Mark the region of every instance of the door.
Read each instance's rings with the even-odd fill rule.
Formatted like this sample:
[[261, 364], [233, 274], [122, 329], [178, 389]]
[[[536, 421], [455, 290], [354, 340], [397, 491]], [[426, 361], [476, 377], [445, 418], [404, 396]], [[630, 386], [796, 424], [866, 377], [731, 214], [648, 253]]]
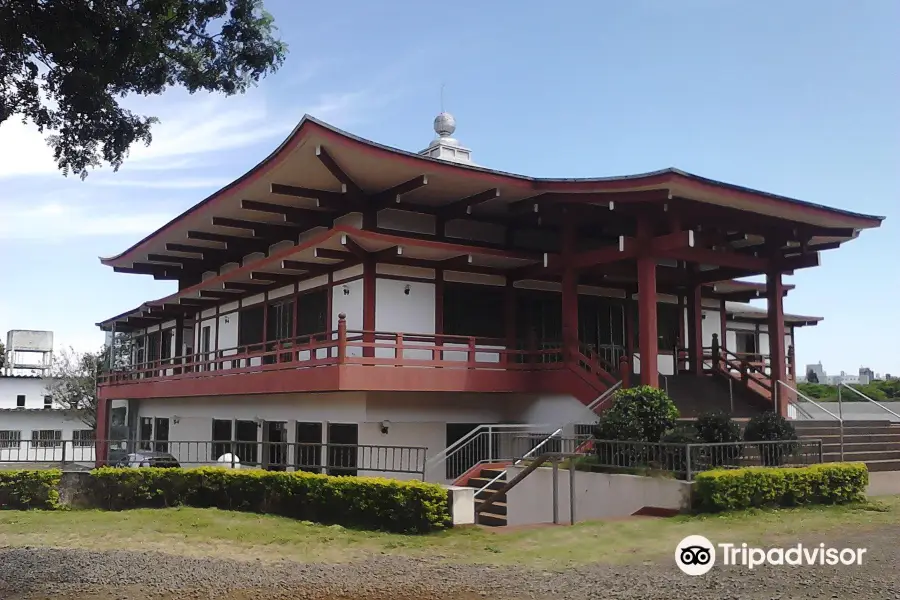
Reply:
[[258, 425], [256, 421], [250, 420], [237, 420], [235, 423], [235, 450], [238, 458], [242, 464], [251, 465], [258, 465]]
[[348, 475], [355, 476], [357, 472], [358, 424], [350, 424], [328, 423], [328, 475]]
[[321, 473], [322, 469], [322, 442], [323, 427], [322, 423], [312, 422], [298, 422], [296, 425], [295, 468], [306, 472]]
[[286, 422], [265, 422], [265, 443], [267, 463], [266, 468], [270, 470], [285, 471], [287, 466], [287, 426]]
[[169, 452], [169, 446], [168, 442], [169, 438], [169, 418], [155, 418], [154, 423], [154, 448], [156, 452]]

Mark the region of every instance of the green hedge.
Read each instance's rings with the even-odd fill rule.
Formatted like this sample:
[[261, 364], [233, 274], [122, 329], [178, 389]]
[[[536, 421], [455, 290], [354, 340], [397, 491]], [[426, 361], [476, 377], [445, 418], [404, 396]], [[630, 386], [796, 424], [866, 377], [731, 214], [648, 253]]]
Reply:
[[18, 510], [33, 509], [45, 509], [49, 510], [57, 508], [59, 499], [58, 487], [60, 482], [61, 474], [60, 470], [17, 470], [13, 471], [0, 471], [0, 509], [14, 509]]
[[337, 477], [299, 472], [240, 471], [217, 468], [175, 469], [125, 469], [108, 467], [92, 471], [92, 502], [96, 507], [114, 510], [176, 506], [209, 507], [279, 515], [314, 522], [406, 533], [423, 533], [448, 526], [450, 521], [447, 493], [441, 486], [414, 481], [405, 482], [379, 478], [353, 477]]
[[694, 493], [697, 509], [707, 512], [744, 509], [756, 507], [781, 507], [814, 504], [842, 504], [864, 501], [869, 478], [866, 466], [862, 463], [827, 463], [796, 468], [758, 467], [710, 471], [698, 474], [695, 479]]

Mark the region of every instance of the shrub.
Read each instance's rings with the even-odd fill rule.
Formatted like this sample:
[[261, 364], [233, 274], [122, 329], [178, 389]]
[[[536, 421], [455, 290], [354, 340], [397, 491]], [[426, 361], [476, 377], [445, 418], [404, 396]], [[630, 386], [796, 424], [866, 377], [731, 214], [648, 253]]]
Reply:
[[61, 477], [61, 471], [55, 470], [28, 470], [0, 471], [0, 509], [15, 509], [19, 510], [34, 509], [44, 509], [51, 510], [57, 508], [59, 499], [58, 487]]
[[[798, 438], [793, 426], [788, 420], [774, 412], [770, 411], [754, 417], [748, 423], [744, 432], [744, 440], [748, 442], [760, 441], [765, 442], [789, 442]], [[793, 453], [800, 447], [799, 441], [794, 443], [766, 444], [756, 444], [762, 463], [767, 466], [778, 466], [783, 464], [785, 456]]]
[[[741, 431], [739, 425], [735, 422], [725, 413], [716, 411], [704, 413], [698, 416], [694, 424], [698, 441], [703, 443], [718, 444], [724, 444], [741, 441]], [[702, 463], [698, 468], [718, 467], [737, 464], [743, 452], [742, 444], [730, 444], [705, 448], [701, 458]]]
[[92, 472], [93, 499], [97, 506], [112, 510], [147, 507], [152, 508], [181, 505], [272, 514], [321, 523], [405, 533], [422, 533], [448, 526], [450, 521], [447, 493], [441, 486], [414, 481], [405, 482], [378, 478], [354, 477], [336, 477], [299, 472], [292, 473], [255, 470], [240, 471], [216, 468], [181, 469], [161, 469], [151, 468], [133, 469], [101, 468]]
[[828, 463], [796, 468], [751, 467], [739, 469], [710, 471], [698, 474], [695, 479], [694, 494], [697, 508], [703, 512], [769, 507], [782, 507], [812, 504], [844, 504], [864, 501], [868, 480], [868, 471], [863, 463]]
[[612, 404], [600, 417], [595, 433], [595, 438], [603, 440], [621, 440], [651, 442], [658, 442], [668, 432], [674, 428], [679, 414], [677, 407], [664, 391], [650, 386], [642, 386], [634, 388], [622, 389], [615, 393]]
[[691, 431], [682, 429], [671, 432], [663, 437], [662, 442], [666, 444], [674, 444], [672, 445], [663, 447], [663, 469], [670, 470], [680, 474], [686, 474], [687, 466], [688, 449], [687, 445], [697, 443], [696, 435]]

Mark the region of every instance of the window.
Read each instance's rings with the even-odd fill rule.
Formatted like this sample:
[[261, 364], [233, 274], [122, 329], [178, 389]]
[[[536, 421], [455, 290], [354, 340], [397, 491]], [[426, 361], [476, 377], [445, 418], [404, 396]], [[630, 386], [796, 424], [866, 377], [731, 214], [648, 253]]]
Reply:
[[84, 430], [73, 430], [73, 445], [76, 447], [89, 447], [93, 445], [95, 440], [95, 431], [90, 429]]
[[142, 417], [141, 420], [139, 434], [139, 449], [146, 450], [150, 450], [150, 443], [152, 439], [153, 427], [153, 422], [152, 418], [146, 417]]
[[262, 304], [241, 310], [238, 314], [238, 345], [243, 346], [262, 343], [263, 339], [263, 332], [264, 310], [263, 305]]
[[161, 351], [160, 355], [161, 359], [168, 359], [172, 357], [172, 350], [174, 331], [173, 329], [168, 329], [161, 332]]
[[679, 319], [680, 315], [677, 304], [662, 303], [658, 303], [658, 324], [659, 350], [673, 351], [677, 344], [680, 332]]
[[154, 423], [154, 438], [155, 444], [153, 449], [157, 452], [169, 452], [169, 447], [168, 443], [169, 437], [169, 418], [155, 418]]
[[160, 332], [156, 331], [147, 335], [147, 362], [153, 362], [158, 361], [160, 357]]
[[48, 395], [44, 395], [44, 409], [48, 409], [52, 408], [52, 396]]
[[210, 458], [217, 459], [227, 453], [231, 452], [232, 428], [233, 424], [231, 420], [213, 419], [212, 426], [213, 456]]
[[33, 430], [31, 436], [31, 446], [35, 448], [50, 448], [62, 446], [62, 430]]
[[266, 337], [267, 341], [274, 341], [288, 339], [292, 337], [293, 331], [293, 322], [294, 304], [292, 299], [288, 300], [275, 302], [269, 305], [266, 323]]
[[[201, 352], [205, 354], [209, 354], [211, 347], [211, 326], [207, 325], [202, 327], [201, 332]], [[203, 358], [206, 360], [206, 357]]]
[[327, 290], [323, 289], [301, 294], [297, 298], [297, 335], [300, 336], [323, 333], [329, 329], [327, 322], [328, 300]]
[[758, 353], [757, 335], [755, 331], [735, 331], [736, 352], [740, 355], [754, 355]]
[[25, 408], [25, 404], [26, 396], [24, 395], [17, 395], [16, 399], [17, 401], [17, 408]]
[[21, 442], [21, 431], [4, 430], [0, 430], [0, 449], [5, 448], [18, 448]]
[[444, 333], [450, 335], [502, 338], [505, 334], [504, 300], [505, 288], [481, 285], [446, 283], [443, 298]]

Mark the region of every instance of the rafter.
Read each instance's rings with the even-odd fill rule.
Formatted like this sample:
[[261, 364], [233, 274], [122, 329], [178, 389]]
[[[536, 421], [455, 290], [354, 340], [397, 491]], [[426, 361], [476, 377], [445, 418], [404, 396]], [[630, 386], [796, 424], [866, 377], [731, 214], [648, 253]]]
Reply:
[[439, 209], [439, 214], [446, 218], [451, 218], [454, 216], [466, 214], [472, 214], [472, 208], [478, 205], [500, 197], [500, 190], [497, 188], [493, 188], [450, 203], [444, 206]]
[[327, 272], [331, 265], [327, 265], [318, 263], [312, 263], [294, 260], [282, 260], [281, 265], [282, 269], [304, 271], [312, 273], [320, 273]]
[[147, 260], [154, 262], [174, 263], [182, 266], [182, 268], [187, 269], [193, 267], [194, 270], [203, 269], [208, 265], [207, 261], [201, 258], [186, 257], [164, 254], [151, 253], [147, 255]]
[[363, 191], [353, 180], [337, 163], [324, 146], [316, 145], [316, 155], [319, 160], [329, 171], [344, 187], [349, 194], [355, 197], [359, 197], [364, 195]]
[[268, 240], [256, 237], [251, 237], [237, 236], [215, 233], [201, 231], [189, 230], [187, 233], [187, 238], [208, 241], [221, 242], [226, 244], [228, 248], [229, 254], [233, 256], [233, 251], [239, 251], [245, 254], [256, 252], [267, 253], [269, 248], [273, 242]]
[[401, 206], [401, 197], [405, 194], [409, 193], [428, 184], [428, 176], [423, 174], [397, 185], [377, 193], [371, 196], [368, 201], [378, 207], [379, 210], [387, 208], [397, 208]]
[[241, 209], [274, 214], [278, 214], [283, 216], [286, 222], [300, 223], [309, 223], [324, 226], [329, 226], [333, 222], [332, 217], [326, 213], [317, 210], [249, 200], [241, 200]]
[[271, 283], [292, 284], [299, 280], [297, 275], [282, 273], [261, 272], [253, 271], [250, 275], [251, 280], [273, 282]]
[[223, 290], [235, 290], [255, 292], [256, 291], [262, 291], [270, 285], [269, 283], [257, 282], [235, 281], [237, 282], [223, 282]]
[[227, 256], [228, 252], [224, 249], [186, 244], [174, 243], [166, 243], [166, 250], [179, 252], [199, 254], [206, 260]]
[[184, 297], [179, 299], [179, 303], [184, 305], [203, 308], [216, 306], [218, 304], [218, 300], [206, 298], [200, 298]]
[[274, 194], [311, 199], [316, 201], [318, 208], [335, 209], [341, 208], [347, 200], [346, 185], [342, 185], [342, 191], [338, 192], [301, 187], [276, 183], [272, 183], [270, 187], [270, 192]]
[[263, 237], [278, 241], [289, 240], [296, 241], [300, 234], [310, 229], [311, 227], [303, 225], [268, 223], [221, 217], [212, 217], [212, 225], [248, 230], [252, 231], [256, 237]]
[[369, 252], [360, 246], [355, 242], [346, 234], [342, 234], [340, 239], [341, 243], [348, 251], [359, 259], [362, 260], [369, 258]]
[[233, 300], [240, 297], [240, 293], [232, 290], [219, 289], [221, 290], [201, 290], [199, 293], [201, 297], [216, 298], [226, 300]]
[[325, 248], [316, 248], [314, 251], [314, 257], [332, 260], [338, 260], [345, 261], [354, 258], [353, 254], [349, 252], [329, 249]]

